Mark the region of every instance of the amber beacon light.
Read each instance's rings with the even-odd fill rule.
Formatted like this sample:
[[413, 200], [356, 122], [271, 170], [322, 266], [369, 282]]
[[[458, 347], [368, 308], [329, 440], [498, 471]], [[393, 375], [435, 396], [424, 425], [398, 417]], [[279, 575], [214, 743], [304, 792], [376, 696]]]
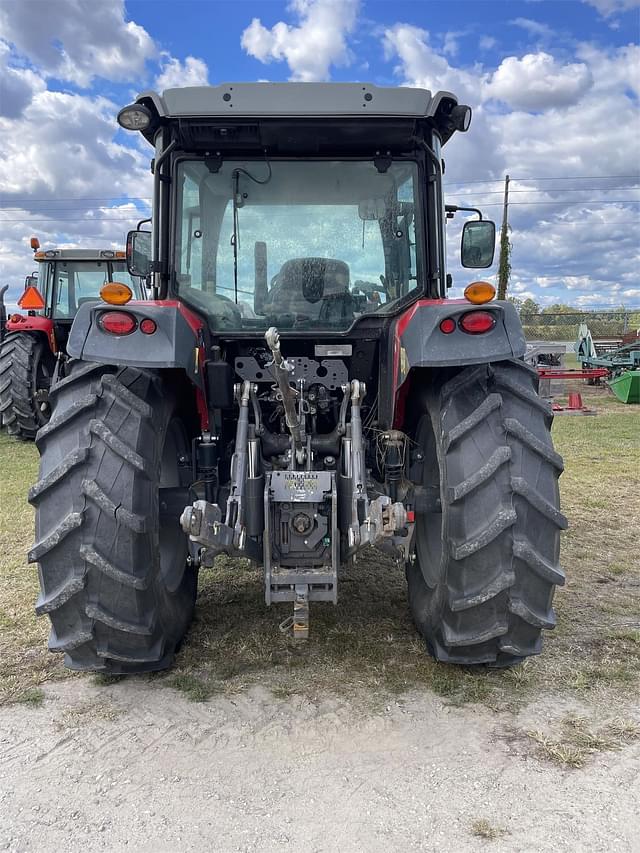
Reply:
[[129, 302], [132, 298], [133, 294], [131, 289], [125, 284], [118, 282], [108, 282], [100, 289], [100, 296], [103, 301], [113, 305], [123, 305]]
[[480, 281], [470, 283], [464, 290], [464, 297], [470, 302], [474, 304], [483, 304], [489, 302], [495, 297], [496, 291], [494, 286], [487, 282]]

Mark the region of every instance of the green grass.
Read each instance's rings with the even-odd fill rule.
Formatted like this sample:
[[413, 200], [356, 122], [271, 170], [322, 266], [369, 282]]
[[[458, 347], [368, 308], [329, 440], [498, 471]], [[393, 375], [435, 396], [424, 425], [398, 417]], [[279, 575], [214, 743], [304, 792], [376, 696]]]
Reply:
[[16, 703], [34, 707], [39, 707], [44, 703], [45, 697], [44, 691], [40, 688], [36, 687], [30, 687], [17, 694], [15, 698]]
[[[278, 624], [291, 613], [288, 605], [265, 606], [262, 574], [241, 561], [219, 558], [214, 569], [202, 571], [194, 624], [176, 660], [175, 669], [163, 676], [146, 676], [151, 683], [169, 685], [194, 701], [203, 701], [220, 692], [230, 693], [260, 683], [283, 699], [297, 693], [314, 696], [330, 691], [380, 704], [411, 689], [430, 689], [450, 703], [480, 702], [495, 707], [512, 707], [542, 692], [583, 695], [633, 694], [640, 676], [640, 565], [637, 552], [637, 531], [640, 526], [640, 407], [602, 407], [603, 389], [584, 389], [585, 402], [602, 412], [596, 417], [557, 417], [553, 427], [557, 448], [565, 457], [566, 470], [561, 481], [563, 508], [571, 523], [562, 540], [562, 559], [569, 580], [556, 596], [558, 628], [545, 634], [544, 654], [513, 670], [497, 671], [454, 667], [433, 663], [411, 623], [406, 600], [406, 586], [402, 569], [380, 553], [363, 554], [339, 581], [339, 605], [311, 604], [311, 640], [301, 645], [279, 632]], [[36, 569], [25, 562], [33, 534], [33, 512], [24, 498], [37, 473], [37, 452], [32, 444], [17, 443], [0, 432], [0, 702], [16, 702], [27, 690], [68, 674], [58, 657], [46, 652], [48, 621], [34, 617], [33, 607], [38, 589]], [[105, 684], [105, 679], [93, 677], [95, 684]]]
[[506, 830], [503, 829], [492, 824], [485, 818], [475, 819], [471, 824], [470, 829], [471, 834], [475, 837], [490, 841], [496, 840], [506, 834]]
[[33, 512], [26, 500], [27, 490], [37, 477], [38, 455], [34, 445], [29, 442], [19, 442], [7, 436], [6, 432], [0, 430], [0, 703], [19, 701], [31, 690], [53, 678], [64, 677], [66, 673], [58, 657], [47, 652], [48, 627], [45, 620], [37, 620], [34, 607], [38, 592], [37, 568], [27, 564], [26, 555], [33, 541], [34, 529]]
[[537, 757], [554, 763], [566, 768], [582, 768], [595, 753], [617, 750], [634, 741], [640, 740], [640, 726], [634, 720], [622, 718], [613, 718], [596, 728], [592, 727], [590, 723], [585, 717], [569, 715], [560, 721], [557, 734], [553, 735], [536, 730], [527, 732], [527, 736], [535, 743], [534, 753]]

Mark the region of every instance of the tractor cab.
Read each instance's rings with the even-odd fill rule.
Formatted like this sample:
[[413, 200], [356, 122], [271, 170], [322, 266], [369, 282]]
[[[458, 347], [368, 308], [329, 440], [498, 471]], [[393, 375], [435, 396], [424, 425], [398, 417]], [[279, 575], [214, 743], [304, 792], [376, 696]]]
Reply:
[[83, 304], [95, 302], [100, 299], [100, 291], [107, 282], [116, 281], [126, 284], [131, 290], [133, 298], [144, 298], [145, 292], [140, 280], [130, 275], [127, 270], [125, 251], [76, 249], [54, 249], [36, 252], [34, 256], [39, 265], [37, 283], [45, 303], [44, 314], [56, 322], [70, 325], [78, 310]]
[[5, 338], [0, 357], [0, 366], [4, 380], [0, 386], [0, 411], [8, 432], [20, 438], [34, 438], [38, 427], [45, 424], [49, 416], [48, 393], [57, 359], [65, 357], [68, 338], [75, 315], [82, 305], [98, 303], [101, 290], [107, 282], [119, 282], [127, 286], [132, 297], [143, 298], [146, 294], [141, 280], [128, 274], [124, 251], [87, 249], [57, 249], [41, 250], [39, 240], [34, 237], [30, 242], [39, 269], [26, 276], [24, 289], [17, 302], [20, 312], [11, 313], [5, 324]]

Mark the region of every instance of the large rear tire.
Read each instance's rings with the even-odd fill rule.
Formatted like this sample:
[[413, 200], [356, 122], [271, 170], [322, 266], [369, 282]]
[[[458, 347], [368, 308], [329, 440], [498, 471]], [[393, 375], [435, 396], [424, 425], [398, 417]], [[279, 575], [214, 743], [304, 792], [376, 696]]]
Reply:
[[48, 394], [55, 365], [55, 361], [47, 342], [43, 337], [27, 333], [8, 332], [4, 338], [0, 352], [0, 417], [9, 434], [23, 440], [33, 440], [39, 428], [49, 420]]
[[188, 438], [171, 394], [158, 376], [149, 371], [71, 361], [69, 374], [51, 388], [52, 418], [39, 432], [36, 441], [41, 456], [40, 479], [30, 491], [29, 500], [36, 508], [36, 540], [28, 559], [39, 562], [41, 592], [35, 612], [49, 615], [52, 626], [48, 648], [65, 654], [65, 665], [74, 670], [100, 671], [116, 674], [159, 670], [169, 666], [190, 622], [193, 613], [198, 573], [187, 563], [187, 542], [177, 519], [160, 515], [159, 488], [180, 487], [180, 469], [189, 453]]
[[558, 478], [563, 469], [562, 459], [553, 449], [550, 431], [552, 416], [550, 406], [537, 395], [537, 373], [518, 360], [462, 369], [454, 378], [428, 388], [424, 410], [418, 419], [415, 438], [423, 453], [423, 480], [425, 487], [440, 482], [441, 510], [417, 515], [415, 560], [407, 565], [409, 600], [414, 620], [435, 659], [452, 663], [506, 666], [541, 652], [541, 632], [556, 625], [552, 602], [555, 586], [564, 583], [564, 574], [559, 565], [560, 531], [568, 525], [559, 508]]

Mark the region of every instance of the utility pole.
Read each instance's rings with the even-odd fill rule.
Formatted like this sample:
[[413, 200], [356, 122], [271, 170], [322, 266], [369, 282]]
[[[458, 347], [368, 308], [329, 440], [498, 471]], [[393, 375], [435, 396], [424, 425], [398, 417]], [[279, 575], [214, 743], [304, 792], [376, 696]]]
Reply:
[[498, 299], [502, 300], [506, 299], [506, 294], [508, 286], [511, 269], [510, 258], [510, 247], [508, 231], [508, 198], [510, 177], [506, 174], [505, 179], [503, 214], [500, 243], [500, 254], [498, 280]]

